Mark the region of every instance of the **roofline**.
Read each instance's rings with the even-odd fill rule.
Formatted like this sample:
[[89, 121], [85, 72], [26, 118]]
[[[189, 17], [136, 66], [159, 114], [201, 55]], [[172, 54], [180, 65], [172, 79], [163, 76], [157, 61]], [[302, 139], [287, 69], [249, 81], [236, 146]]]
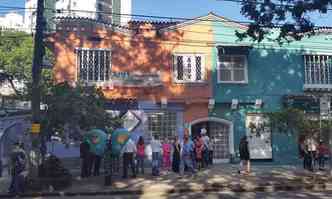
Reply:
[[212, 12], [210, 12], [206, 15], [197, 17], [187, 21], [181, 22], [175, 25], [167, 27], [160, 29], [161, 32], [165, 32], [167, 31], [176, 29], [187, 26], [187, 25], [191, 25], [205, 19], [206, 18], [212, 17], [216, 19], [212, 19], [211, 21], [216, 21], [225, 22], [225, 23], [230, 25], [230, 26], [239, 28], [245, 30], [248, 28], [246, 25], [244, 25], [222, 16], [220, 16]]
[[[133, 34], [133, 32], [127, 27], [115, 24], [107, 23], [96, 20], [91, 18], [83, 17], [71, 17], [65, 16], [67, 17], [57, 17], [55, 18], [56, 22], [56, 24], [60, 23], [62, 21], [75, 21], [80, 20], [93, 23], [97, 25], [100, 25], [104, 27], [105, 28], [110, 29], [113, 31], [118, 32], [129, 35]], [[56, 31], [61, 30], [57, 26]]]

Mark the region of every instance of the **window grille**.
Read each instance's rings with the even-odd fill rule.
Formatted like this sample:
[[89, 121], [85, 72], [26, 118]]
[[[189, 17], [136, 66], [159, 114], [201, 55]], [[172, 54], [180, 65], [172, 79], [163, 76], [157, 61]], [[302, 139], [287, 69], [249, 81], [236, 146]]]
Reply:
[[98, 49], [80, 49], [78, 50], [77, 51], [77, 59], [78, 75], [78, 79], [82, 81], [91, 82], [107, 81], [110, 79], [111, 59], [111, 54], [110, 50]]
[[175, 82], [183, 83], [188, 82], [200, 82], [204, 81], [204, 60], [202, 55], [192, 54], [178, 54], [174, 56], [174, 72]]

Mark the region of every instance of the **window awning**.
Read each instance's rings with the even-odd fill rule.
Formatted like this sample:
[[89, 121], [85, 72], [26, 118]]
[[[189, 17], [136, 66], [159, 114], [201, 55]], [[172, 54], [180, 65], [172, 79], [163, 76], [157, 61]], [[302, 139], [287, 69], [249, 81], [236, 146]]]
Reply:
[[219, 45], [218, 47], [217, 45], [218, 53], [219, 57], [221, 55], [247, 55], [249, 54], [249, 50], [253, 47], [249, 46], [231, 46], [223, 45]]

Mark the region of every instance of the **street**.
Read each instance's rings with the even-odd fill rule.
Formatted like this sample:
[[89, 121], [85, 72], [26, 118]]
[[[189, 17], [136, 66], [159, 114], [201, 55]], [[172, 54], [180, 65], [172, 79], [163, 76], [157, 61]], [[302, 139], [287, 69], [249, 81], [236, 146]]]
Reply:
[[129, 199], [133, 198], [148, 199], [157, 199], [155, 198], [167, 199], [165, 198], [174, 199], [204, 198], [211, 199], [234, 199], [238, 198], [253, 199], [287, 199], [285, 198], [292, 199], [328, 199], [332, 198], [332, 191], [320, 192], [273, 192], [249, 192], [239, 193], [223, 191], [223, 192], [196, 193], [171, 194], [167, 195], [159, 195], [155, 193], [140, 195], [128, 195], [106, 196], [88, 196], [82, 197], [84, 196], [68, 197], [35, 197], [30, 199], [42, 199], [46, 198], [55, 199], [59, 198], [60, 199], [88, 199], [92, 198], [97, 199]]

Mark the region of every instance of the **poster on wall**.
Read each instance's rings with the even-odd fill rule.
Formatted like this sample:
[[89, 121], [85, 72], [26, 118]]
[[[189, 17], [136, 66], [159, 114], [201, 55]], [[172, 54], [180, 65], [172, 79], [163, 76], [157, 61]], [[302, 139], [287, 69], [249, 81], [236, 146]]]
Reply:
[[259, 114], [254, 113], [256, 114], [248, 114], [246, 117], [246, 133], [249, 146], [250, 156], [251, 159], [272, 159], [272, 155], [271, 134], [271, 129], [269, 125], [268, 119], [263, 117], [263, 114]]
[[140, 119], [133, 113], [131, 111], [127, 111], [122, 117], [123, 123], [123, 127], [129, 131], [130, 132], [134, 130], [140, 123]]

